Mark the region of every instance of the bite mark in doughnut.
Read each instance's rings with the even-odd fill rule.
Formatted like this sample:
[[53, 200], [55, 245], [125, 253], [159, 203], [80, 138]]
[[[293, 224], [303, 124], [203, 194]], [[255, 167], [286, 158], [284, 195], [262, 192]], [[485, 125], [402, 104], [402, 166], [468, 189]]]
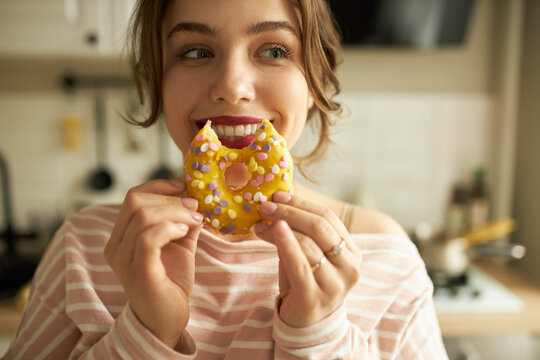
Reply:
[[[211, 125], [211, 121], [207, 121], [205, 125], [197, 134], [193, 140], [184, 161], [188, 196], [197, 199], [199, 203], [198, 211], [204, 216], [204, 222], [212, 227], [216, 233], [229, 234], [247, 234], [253, 231], [253, 225], [262, 219], [258, 210], [259, 203], [269, 200], [273, 193], [279, 190], [288, 192], [291, 184], [293, 171], [293, 163], [285, 141], [273, 127], [269, 120], [263, 120], [252, 143], [243, 149], [230, 149], [222, 145]], [[228, 172], [236, 174], [236, 178], [226, 176]], [[240, 173], [245, 179], [237, 179]]]

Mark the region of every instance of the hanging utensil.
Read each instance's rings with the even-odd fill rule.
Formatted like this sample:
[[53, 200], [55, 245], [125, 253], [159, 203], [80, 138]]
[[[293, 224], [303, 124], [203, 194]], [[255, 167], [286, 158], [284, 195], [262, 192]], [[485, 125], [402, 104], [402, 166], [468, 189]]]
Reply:
[[103, 92], [101, 90], [97, 90], [95, 94], [95, 115], [96, 137], [96, 148], [98, 167], [92, 173], [88, 179], [88, 185], [92, 190], [99, 191], [103, 191], [108, 189], [113, 185], [114, 181], [113, 176], [107, 168], [106, 159], [108, 151], [107, 150], [106, 122], [105, 107], [105, 100]]

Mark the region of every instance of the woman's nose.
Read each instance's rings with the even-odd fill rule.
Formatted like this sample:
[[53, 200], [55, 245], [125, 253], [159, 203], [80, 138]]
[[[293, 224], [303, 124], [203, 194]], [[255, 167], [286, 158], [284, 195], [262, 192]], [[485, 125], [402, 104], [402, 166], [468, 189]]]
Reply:
[[210, 92], [211, 100], [217, 102], [225, 102], [231, 104], [236, 104], [253, 100], [255, 93], [254, 82], [255, 80], [253, 71], [251, 69], [251, 65], [247, 59], [244, 59], [240, 56], [230, 56], [221, 60], [220, 65], [216, 69], [215, 79]]

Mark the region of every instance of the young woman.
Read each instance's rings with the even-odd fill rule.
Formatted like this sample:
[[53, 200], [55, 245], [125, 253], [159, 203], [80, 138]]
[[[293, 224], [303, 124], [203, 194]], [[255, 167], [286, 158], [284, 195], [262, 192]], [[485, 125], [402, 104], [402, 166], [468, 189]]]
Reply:
[[[294, 183], [290, 193], [276, 192], [271, 200], [260, 204], [260, 214], [272, 223], [257, 223], [254, 233], [244, 236], [215, 234], [203, 228], [196, 200], [183, 196], [186, 186], [182, 181], [157, 180], [130, 189], [121, 207], [90, 207], [68, 218], [50, 245], [37, 272], [22, 322], [6, 356], [10, 359], [65, 358], [211, 359], [330, 358], [367, 359], [442, 359], [446, 356], [432, 302], [432, 286], [417, 252], [400, 226], [383, 214], [344, 204]], [[324, 0], [140, 0], [133, 19], [133, 62], [136, 79], [148, 102], [150, 114], [143, 126], [151, 126], [163, 112], [170, 136], [184, 154], [199, 128], [198, 121], [217, 118], [224, 127], [269, 119], [291, 147], [295, 144], [308, 121], [318, 121], [322, 136], [312, 158], [320, 155], [327, 141], [329, 114], [340, 109], [327, 93], [340, 91], [334, 72], [339, 58], [339, 42]], [[228, 140], [232, 147], [241, 136]]]

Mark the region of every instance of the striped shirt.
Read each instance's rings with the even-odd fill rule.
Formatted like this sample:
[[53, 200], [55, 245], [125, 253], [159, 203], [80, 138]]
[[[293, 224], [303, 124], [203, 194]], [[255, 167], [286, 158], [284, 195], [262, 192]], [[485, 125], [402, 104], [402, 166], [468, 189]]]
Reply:
[[338, 309], [320, 322], [304, 328], [290, 327], [276, 315], [276, 300], [278, 293], [278, 256], [274, 246], [262, 240], [254, 240], [232, 243], [224, 240], [205, 230], [201, 232], [195, 257], [196, 265], [195, 281], [190, 304], [190, 319], [183, 338], [184, 346], [191, 350], [190, 354], [182, 354], [164, 345], [140, 322], [132, 311], [119, 280], [104, 259], [103, 250], [112, 230], [119, 210], [101, 206], [91, 206], [67, 218], [46, 251], [35, 275], [30, 297], [17, 332], [4, 359], [307, 359], [447, 359], [432, 301], [433, 288], [415, 246], [405, 237], [381, 234], [353, 234], [352, 238], [362, 251], [361, 278]]

